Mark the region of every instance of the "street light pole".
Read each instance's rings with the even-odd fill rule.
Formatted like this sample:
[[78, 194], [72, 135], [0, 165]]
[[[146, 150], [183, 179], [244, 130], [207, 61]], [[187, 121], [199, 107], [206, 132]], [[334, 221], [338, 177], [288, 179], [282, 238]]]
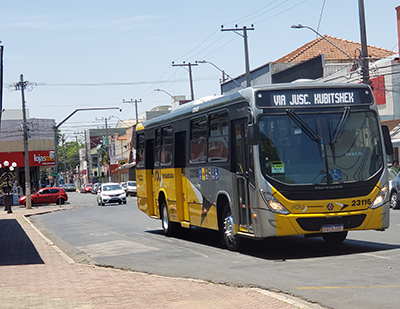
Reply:
[[75, 110], [65, 118], [58, 124], [54, 126], [54, 142], [55, 152], [54, 150], [55, 156], [55, 166], [56, 182], [56, 186], [59, 187], [59, 183], [58, 166], [58, 153], [57, 132], [58, 128], [76, 113], [76, 112], [81, 111], [99, 110], [118, 109], [122, 111], [119, 107], [107, 107], [103, 108], [79, 108]]
[[156, 88], [158, 89], [154, 89], [154, 91], [160, 91], [165, 93], [172, 98], [174, 102], [177, 102], [176, 98], [166, 91], [162, 89]]
[[330, 41], [324, 36], [312, 28], [311, 27], [300, 24], [296, 24], [298, 25], [292, 25], [291, 28], [296, 29], [304, 29], [302, 28], [308, 29], [312, 31], [326, 41], [337, 49], [344, 54], [349, 58], [354, 61], [357, 62], [354, 58], [349, 55], [348, 54], [333, 43]]
[[80, 161], [79, 150], [78, 137], [76, 134], [75, 138], [76, 136], [76, 150], [78, 162], [77, 166], [78, 170], [77, 173], [78, 171], [78, 186], [79, 190], [81, 186], [80, 171]]
[[[203, 60], [199, 61], [196, 61], [196, 63], [207, 63], [212, 65], [213, 66], [222, 73], [223, 78], [222, 81], [225, 82], [225, 75], [229, 78], [240, 87], [244, 89], [245, 88], [234, 79], [223, 70], [221, 69], [213, 63], [209, 61]], [[221, 91], [222, 93], [222, 88]]]
[[12, 205], [13, 203], [11, 195], [12, 195], [12, 188], [14, 184], [15, 176], [14, 170], [17, 166], [17, 163], [13, 162], [10, 167], [10, 163], [8, 161], [4, 161], [3, 164], [3, 168], [1, 163], [0, 165], [0, 175], [3, 181], [3, 187], [2, 187], [4, 194], [5, 192], [4, 201], [5, 208], [4, 210], [8, 213], [12, 213]]

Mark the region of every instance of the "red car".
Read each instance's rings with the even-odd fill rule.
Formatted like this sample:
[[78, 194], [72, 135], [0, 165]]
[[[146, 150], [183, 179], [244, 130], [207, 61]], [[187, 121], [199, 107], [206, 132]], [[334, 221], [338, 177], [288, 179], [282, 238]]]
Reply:
[[[34, 194], [31, 195], [31, 198], [32, 204], [50, 204], [48, 203], [64, 204], [67, 200], [68, 202], [68, 197], [64, 190], [62, 188], [56, 187], [50, 187], [48, 188], [43, 188]], [[25, 205], [26, 201], [26, 196], [23, 196], [19, 198], [19, 204], [21, 205]]]
[[81, 193], [91, 193], [92, 187], [93, 189], [93, 184], [91, 183], [87, 183], [83, 185], [83, 191], [82, 189]]

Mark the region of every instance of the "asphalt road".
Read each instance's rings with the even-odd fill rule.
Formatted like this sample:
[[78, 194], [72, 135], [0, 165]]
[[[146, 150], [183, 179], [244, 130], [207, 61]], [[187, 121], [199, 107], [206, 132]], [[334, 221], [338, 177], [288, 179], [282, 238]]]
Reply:
[[248, 241], [243, 252], [231, 252], [221, 247], [218, 232], [197, 228], [176, 238], [168, 238], [163, 235], [160, 221], [149, 218], [137, 209], [136, 198], [130, 197], [126, 205], [117, 205], [97, 206], [94, 195], [89, 194], [69, 193], [70, 202], [69, 206], [79, 206], [73, 209], [32, 217], [33, 222], [54, 242], [75, 260], [107, 266], [169, 276], [194, 278], [239, 286], [254, 286], [280, 291], [333, 308], [397, 308], [400, 285], [400, 211], [396, 210], [391, 213], [391, 227], [385, 232], [370, 231], [350, 232], [346, 241], [340, 245], [329, 245], [320, 238], [288, 237], [274, 238], [261, 241]]

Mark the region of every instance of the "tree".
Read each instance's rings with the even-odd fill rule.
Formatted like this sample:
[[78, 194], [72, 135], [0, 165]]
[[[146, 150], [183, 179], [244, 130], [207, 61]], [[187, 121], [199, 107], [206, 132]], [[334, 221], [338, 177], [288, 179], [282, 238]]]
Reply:
[[76, 167], [80, 163], [78, 155], [80, 149], [85, 148], [85, 143], [78, 139], [75, 141], [66, 141], [67, 137], [63, 134], [59, 136], [58, 151], [58, 162], [59, 170], [64, 172], [68, 171], [72, 172]]

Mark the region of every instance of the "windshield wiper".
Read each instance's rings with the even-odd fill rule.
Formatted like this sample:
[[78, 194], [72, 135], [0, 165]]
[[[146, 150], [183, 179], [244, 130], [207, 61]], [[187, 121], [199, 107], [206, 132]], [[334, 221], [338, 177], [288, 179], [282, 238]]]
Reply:
[[350, 106], [349, 108], [348, 106], [344, 108], [344, 111], [333, 133], [333, 135], [330, 142], [331, 146], [336, 143], [337, 143], [344, 130], [346, 124], [350, 113]]
[[292, 110], [291, 109], [287, 109], [286, 112], [291, 120], [293, 120], [306, 134], [309, 138], [315, 142], [319, 143], [322, 139], [305, 121]]
[[338, 141], [343, 132], [349, 116], [350, 112], [350, 107], [345, 107], [341, 117], [338, 123], [335, 128], [335, 129], [332, 135], [331, 122], [329, 122], [329, 130], [330, 140], [329, 145], [330, 143], [334, 163], [336, 164], [335, 147], [335, 145]]

